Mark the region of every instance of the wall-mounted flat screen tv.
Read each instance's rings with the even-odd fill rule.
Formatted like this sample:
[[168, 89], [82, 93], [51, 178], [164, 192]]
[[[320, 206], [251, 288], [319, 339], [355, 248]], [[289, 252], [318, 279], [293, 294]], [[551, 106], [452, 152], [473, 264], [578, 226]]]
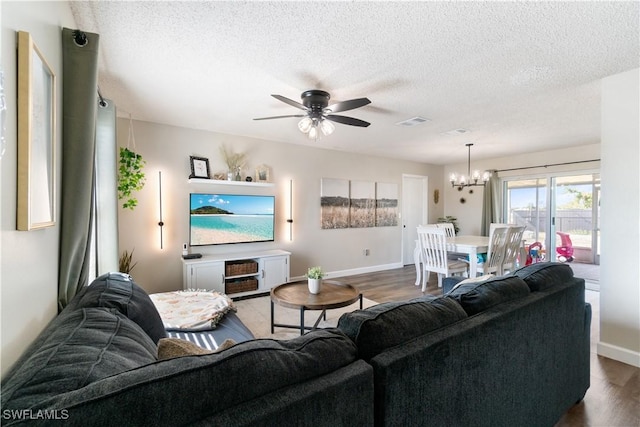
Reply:
[[274, 220], [275, 196], [216, 194], [202, 194], [191, 193], [190, 198], [190, 245], [195, 246], [274, 241]]

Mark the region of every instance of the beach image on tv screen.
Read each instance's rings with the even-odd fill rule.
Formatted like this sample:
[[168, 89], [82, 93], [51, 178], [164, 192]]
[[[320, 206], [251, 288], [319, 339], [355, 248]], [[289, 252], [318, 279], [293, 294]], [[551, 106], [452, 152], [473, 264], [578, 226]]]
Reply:
[[191, 246], [269, 241], [274, 241], [274, 196], [268, 196], [211, 194], [190, 194], [190, 242]]

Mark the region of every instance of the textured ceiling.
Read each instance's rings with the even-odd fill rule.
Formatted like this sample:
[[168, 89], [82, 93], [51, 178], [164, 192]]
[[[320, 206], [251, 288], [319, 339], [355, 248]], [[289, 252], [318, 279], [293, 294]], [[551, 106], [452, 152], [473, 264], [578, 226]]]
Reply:
[[[640, 67], [640, 2], [296, 2], [122, 2], [69, 2], [79, 29], [100, 34], [99, 84], [103, 96], [114, 100], [120, 113], [140, 120], [292, 143], [442, 164], [467, 161], [465, 143], [473, 142], [472, 158], [486, 158], [596, 143], [600, 141], [600, 78]], [[372, 122], [368, 129], [337, 124], [334, 134], [314, 142], [298, 131], [296, 118], [253, 122], [256, 117], [296, 114], [300, 111], [269, 96], [275, 93], [300, 102], [301, 91], [320, 88], [331, 93], [331, 103], [367, 96], [372, 104], [341, 114]], [[431, 120], [416, 127], [400, 127], [396, 123], [419, 115]], [[460, 128], [470, 131], [453, 136], [445, 133]]]

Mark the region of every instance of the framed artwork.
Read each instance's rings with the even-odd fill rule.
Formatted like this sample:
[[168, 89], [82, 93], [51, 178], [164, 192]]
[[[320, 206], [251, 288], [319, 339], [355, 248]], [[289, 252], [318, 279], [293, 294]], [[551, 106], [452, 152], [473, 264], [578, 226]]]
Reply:
[[350, 202], [349, 195], [349, 181], [342, 179], [322, 178], [321, 183], [321, 196], [320, 200], [321, 210], [321, 229], [340, 229], [349, 227], [349, 206]]
[[375, 222], [377, 227], [392, 226], [398, 226], [398, 185], [394, 183], [376, 183], [376, 207]]
[[371, 181], [364, 181], [352, 180], [350, 183], [350, 201], [349, 224], [350, 228], [354, 228], [375, 227], [376, 202], [375, 195], [375, 183]]
[[194, 156], [190, 156], [190, 163], [191, 173], [189, 178], [203, 178], [208, 179], [210, 178], [209, 169], [209, 160], [206, 158], [198, 157]]
[[270, 171], [268, 166], [264, 165], [261, 165], [256, 168], [256, 182], [269, 182], [270, 178]]
[[33, 41], [29, 32], [18, 31], [17, 35], [18, 43], [18, 122], [17, 230], [33, 230], [55, 225], [56, 199], [55, 189], [56, 117], [55, 75], [44, 57]]

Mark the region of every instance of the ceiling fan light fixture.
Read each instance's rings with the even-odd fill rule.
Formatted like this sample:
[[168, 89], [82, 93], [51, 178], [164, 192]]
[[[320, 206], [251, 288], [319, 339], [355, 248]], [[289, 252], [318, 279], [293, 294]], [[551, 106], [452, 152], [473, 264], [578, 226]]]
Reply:
[[323, 135], [327, 136], [332, 134], [334, 132], [335, 128], [335, 127], [331, 121], [327, 120], [322, 120], [320, 124], [320, 128], [323, 134]]
[[312, 127], [313, 127], [313, 123], [312, 119], [308, 117], [305, 117], [299, 121], [298, 126], [300, 131], [304, 133], [309, 133]]
[[316, 125], [314, 124], [310, 129], [308, 133], [308, 137], [311, 139], [317, 140], [318, 138], [318, 130]]

